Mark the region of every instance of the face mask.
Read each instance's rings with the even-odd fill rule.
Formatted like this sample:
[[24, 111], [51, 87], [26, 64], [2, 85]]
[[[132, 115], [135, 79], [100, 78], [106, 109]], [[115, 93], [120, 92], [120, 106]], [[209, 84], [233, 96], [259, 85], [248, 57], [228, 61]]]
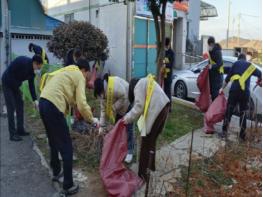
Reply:
[[251, 56], [250, 55], [246, 55], [246, 60], [249, 61], [251, 60]]
[[34, 69], [34, 74], [36, 75], [40, 75], [41, 71], [40, 69], [36, 69], [35, 71]]
[[211, 51], [213, 50], [213, 46], [209, 46], [208, 48], [210, 52]]

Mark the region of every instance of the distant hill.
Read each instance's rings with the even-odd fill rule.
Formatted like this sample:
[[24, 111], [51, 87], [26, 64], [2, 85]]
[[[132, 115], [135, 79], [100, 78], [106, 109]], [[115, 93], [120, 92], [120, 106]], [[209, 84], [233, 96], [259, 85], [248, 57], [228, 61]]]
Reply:
[[[229, 38], [228, 47], [230, 49], [232, 49], [236, 47], [246, 48], [254, 50], [258, 52], [261, 52], [262, 50], [262, 40], [252, 40], [241, 38], [239, 40], [239, 44], [238, 41], [238, 37], [231, 37]], [[223, 49], [226, 49], [227, 47], [226, 48], [227, 42], [225, 38], [224, 40], [223, 40], [219, 42]]]

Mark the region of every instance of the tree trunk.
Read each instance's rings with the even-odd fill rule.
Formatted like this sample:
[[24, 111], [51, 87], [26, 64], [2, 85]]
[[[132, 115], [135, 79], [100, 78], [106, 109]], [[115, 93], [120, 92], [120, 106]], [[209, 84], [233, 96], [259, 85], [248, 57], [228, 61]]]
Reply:
[[160, 23], [160, 30], [158, 31], [162, 32], [160, 34], [160, 44], [158, 47], [157, 45], [159, 53], [157, 54], [158, 59], [157, 64], [157, 78], [160, 85], [162, 80], [161, 73], [161, 68], [163, 65], [163, 60], [165, 56], [165, 26], [166, 14], [165, 16], [166, 11], [166, 7], [167, 1], [163, 1], [162, 7], [162, 11], [160, 19], [161, 19]]

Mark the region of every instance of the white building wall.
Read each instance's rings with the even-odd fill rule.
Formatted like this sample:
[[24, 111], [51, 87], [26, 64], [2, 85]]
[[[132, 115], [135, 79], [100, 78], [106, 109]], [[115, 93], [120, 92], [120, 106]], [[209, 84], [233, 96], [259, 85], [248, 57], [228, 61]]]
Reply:
[[200, 0], [189, 0], [189, 9], [188, 18], [189, 28], [188, 37], [194, 45], [199, 39], [199, 35], [200, 17]]
[[187, 20], [186, 13], [182, 11], [176, 11], [177, 13], [177, 19], [174, 20], [174, 33], [173, 35], [174, 39], [174, 43], [173, 47], [175, 52], [175, 66], [177, 69], [181, 69], [184, 67], [185, 63], [185, 56], [186, 46], [187, 28]]
[[106, 62], [105, 72], [106, 70], [106, 72], [110, 71], [112, 74], [117, 75], [123, 78], [126, 78], [126, 50], [127, 36], [126, 32], [127, 28], [127, 9], [125, 5], [121, 4], [116, 4], [114, 5], [102, 7], [100, 9], [100, 13], [99, 28], [103, 30], [103, 32], [107, 35], [109, 42], [109, 52], [110, 50], [109, 58]]
[[48, 41], [49, 40], [38, 40], [26, 39], [22, 39], [12, 38], [11, 43], [12, 53], [12, 57], [21, 56], [26, 56], [31, 57], [35, 54], [29, 52], [28, 47], [29, 43], [35, 43], [45, 49], [45, 50], [47, 54], [49, 59], [49, 63], [52, 64], [60, 64], [62, 63], [61, 60], [57, 59], [53, 54], [54, 53], [50, 53], [47, 48], [46, 45]]
[[[90, 21], [94, 25], [102, 30], [108, 38], [109, 42], [109, 58], [106, 62], [104, 72], [109, 72], [114, 75], [117, 75], [124, 78], [126, 77], [126, 58], [127, 24], [127, 6], [122, 3], [114, 4], [106, 0], [91, 0], [91, 6], [89, 10], [89, 1], [80, 1], [73, 3], [62, 5], [48, 9], [48, 14], [60, 20], [64, 21], [65, 14], [74, 13], [74, 19], [80, 21]], [[89, 16], [92, 18], [89, 20]], [[91, 11], [91, 14], [88, 12]]]

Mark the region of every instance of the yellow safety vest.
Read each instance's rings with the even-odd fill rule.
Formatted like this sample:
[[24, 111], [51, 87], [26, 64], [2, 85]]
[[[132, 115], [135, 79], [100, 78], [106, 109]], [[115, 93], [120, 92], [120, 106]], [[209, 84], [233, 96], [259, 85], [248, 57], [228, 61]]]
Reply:
[[[224, 65], [221, 65], [219, 69], [219, 73], [224, 74]], [[211, 59], [210, 54], [209, 57], [210, 64], [214, 65], [215, 64], [217, 63], [215, 61]]]
[[[168, 73], [170, 72], [170, 68], [161, 68], [161, 72], [164, 78], [167, 78]], [[165, 57], [163, 61], [164, 64], [168, 64], [169, 62], [169, 58]]]
[[112, 108], [113, 104], [114, 88], [114, 79], [116, 78], [112, 77], [110, 77], [108, 78], [107, 91], [106, 108], [106, 115], [113, 124], [115, 121], [115, 119]]
[[141, 115], [137, 123], [138, 128], [141, 133], [141, 136], [146, 136], [146, 125], [145, 121], [147, 116], [148, 110], [150, 103], [153, 92], [155, 87], [155, 83], [154, 76], [150, 74], [147, 77], [147, 87], [146, 98], [145, 102], [144, 111], [143, 115]]
[[245, 90], [245, 83], [246, 81], [252, 74], [256, 69], [256, 67], [251, 64], [250, 65], [246, 70], [241, 76], [238, 74], [233, 75], [230, 80], [232, 81], [239, 80], [240, 86], [243, 91]]
[[47, 64], [47, 60], [45, 59], [46, 53], [44, 48], [42, 48], [42, 52], [41, 57], [42, 55], [43, 64]]
[[46, 85], [47, 81], [51, 79], [51, 77], [59, 73], [66, 71], [76, 71], [80, 69], [76, 66], [72, 65], [70, 66], [68, 66], [55, 71], [50, 73], [46, 73], [41, 77], [40, 84], [40, 91], [42, 91], [43, 90], [45, 85]]

